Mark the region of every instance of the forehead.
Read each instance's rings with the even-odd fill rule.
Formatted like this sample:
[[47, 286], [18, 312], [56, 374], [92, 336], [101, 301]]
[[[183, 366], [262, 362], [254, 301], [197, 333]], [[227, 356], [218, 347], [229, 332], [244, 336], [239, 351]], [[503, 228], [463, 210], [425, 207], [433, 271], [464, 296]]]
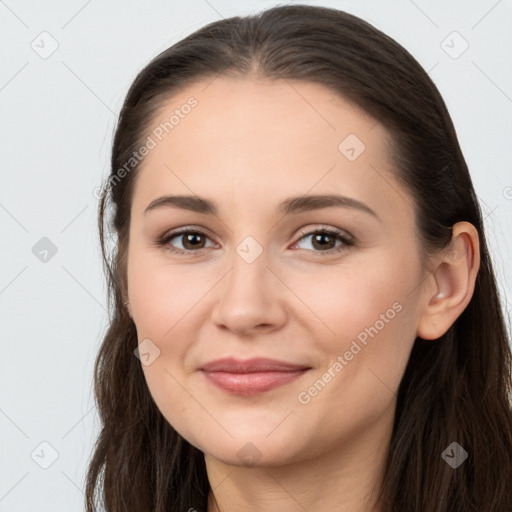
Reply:
[[391, 172], [386, 146], [387, 134], [381, 124], [327, 87], [316, 83], [285, 80], [262, 81], [253, 79], [218, 77], [193, 84], [164, 102], [154, 118], [146, 134], [153, 141], [152, 148], [142, 161], [133, 200], [140, 203], [137, 208], [144, 208], [158, 193], [175, 191], [209, 196], [229, 190], [242, 196], [262, 192], [270, 199], [273, 192], [280, 195], [305, 194], [309, 191], [317, 193], [338, 192], [385, 205], [396, 194], [382, 177]]
[[[187, 144], [196, 144], [198, 148], [212, 143], [224, 146], [236, 142], [244, 144], [241, 149], [257, 147], [264, 141], [267, 150], [278, 149], [281, 154], [288, 147], [298, 150], [305, 142], [307, 148], [333, 149], [337, 152], [339, 143], [349, 132], [369, 142], [370, 132], [373, 146], [384, 136], [384, 129], [374, 130], [379, 124], [357, 107], [322, 84], [284, 80], [265, 81], [245, 78], [218, 78], [196, 83], [164, 102], [151, 124], [151, 129], [161, 127], [160, 132], [156, 134], [161, 146], [169, 147], [178, 146], [186, 139]], [[164, 124], [172, 118], [172, 127]], [[232, 147], [231, 153], [235, 154], [237, 147]], [[193, 101], [194, 107], [188, 106]]]

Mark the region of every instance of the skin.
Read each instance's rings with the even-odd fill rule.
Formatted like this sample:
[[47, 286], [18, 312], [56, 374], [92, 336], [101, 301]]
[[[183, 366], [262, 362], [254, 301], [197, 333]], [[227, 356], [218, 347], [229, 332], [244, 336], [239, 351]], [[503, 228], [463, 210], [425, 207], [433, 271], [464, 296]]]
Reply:
[[[394, 178], [384, 127], [320, 84], [223, 77], [195, 84], [168, 100], [155, 118], [155, 127], [194, 95], [199, 104], [145, 157], [137, 179], [132, 202], [127, 272], [129, 310], [136, 326], [139, 343], [148, 338], [160, 351], [159, 357], [143, 368], [149, 389], [164, 417], [189, 442], [204, 452], [209, 480], [221, 511], [232, 511], [380, 511], [376, 495], [388, 449], [396, 405], [396, 394], [416, 336], [433, 341], [445, 332], [465, 308], [472, 295], [479, 264], [478, 235], [474, 227], [464, 221], [455, 225], [451, 247], [428, 258], [428, 269], [422, 266], [422, 247], [414, 232], [413, 198]], [[229, 356], [245, 359], [259, 356], [308, 365], [311, 369], [299, 379], [256, 396], [233, 396], [213, 386], [198, 369], [205, 362]], [[274, 213], [278, 203], [291, 196], [339, 193], [367, 204], [379, 217], [348, 207], [332, 207], [281, 216]], [[152, 200], [167, 194], [198, 195], [217, 203], [217, 216], [170, 207], [162, 207], [143, 213]], [[332, 378], [332, 366], [366, 328], [374, 325], [395, 303], [401, 307], [356, 355]], [[333, 241], [324, 249], [307, 234], [321, 227], [337, 228], [355, 237], [355, 244], [329, 256], [320, 253], [343, 242]], [[192, 245], [178, 235], [164, 247], [156, 245], [161, 236], [186, 225], [207, 233]], [[352, 162], [337, 147], [350, 134], [356, 134], [367, 148]], [[264, 251], [250, 264], [235, 250], [250, 235]], [[331, 380], [306, 404], [297, 399], [331, 368]], [[243, 447], [253, 455], [253, 466], [237, 454]], [[170, 253], [171, 246], [191, 251], [185, 255]], [[209, 511], [218, 510], [210, 494]]]

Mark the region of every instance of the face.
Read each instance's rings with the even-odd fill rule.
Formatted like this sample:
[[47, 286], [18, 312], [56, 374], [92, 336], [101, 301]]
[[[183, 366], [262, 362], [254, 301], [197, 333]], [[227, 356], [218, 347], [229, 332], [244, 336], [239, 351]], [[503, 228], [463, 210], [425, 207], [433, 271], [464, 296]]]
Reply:
[[[207, 455], [228, 464], [276, 465], [297, 462], [349, 445], [362, 432], [376, 432], [394, 416], [396, 395], [416, 334], [421, 279], [420, 246], [414, 232], [413, 198], [394, 179], [384, 127], [320, 84], [278, 81], [263, 82], [250, 79], [217, 78], [206, 87], [207, 82], [196, 84], [166, 102], [148, 134], [155, 143], [143, 161], [133, 194], [128, 255], [128, 297], [142, 352], [148, 354], [142, 366], [150, 392], [163, 415], [182, 436]], [[210, 363], [229, 357], [244, 362], [257, 358], [273, 359], [274, 363], [244, 367], [239, 365], [206, 367]], [[177, 109], [181, 114], [168, 134], [158, 129]], [[180, 203], [156, 199], [170, 196], [193, 196]], [[198, 198], [208, 200], [214, 212], [202, 209]], [[183, 108], [191, 96], [196, 100], [194, 108]]]

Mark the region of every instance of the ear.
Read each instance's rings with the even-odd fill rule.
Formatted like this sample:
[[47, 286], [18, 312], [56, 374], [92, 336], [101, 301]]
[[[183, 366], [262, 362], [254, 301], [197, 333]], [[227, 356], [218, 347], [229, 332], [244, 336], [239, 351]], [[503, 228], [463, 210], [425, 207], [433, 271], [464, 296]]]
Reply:
[[479, 237], [476, 228], [468, 222], [457, 222], [452, 228], [452, 239], [450, 244], [436, 259], [434, 269], [423, 292], [422, 307], [417, 328], [417, 336], [426, 340], [432, 340], [437, 339], [446, 333], [466, 307], [472, 297], [480, 264]]

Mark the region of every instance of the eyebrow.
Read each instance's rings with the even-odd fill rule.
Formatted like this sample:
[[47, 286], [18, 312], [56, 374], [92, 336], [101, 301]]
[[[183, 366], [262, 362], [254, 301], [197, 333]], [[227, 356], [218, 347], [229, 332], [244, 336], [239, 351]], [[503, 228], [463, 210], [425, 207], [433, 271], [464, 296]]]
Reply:
[[[284, 216], [297, 213], [331, 207], [339, 207], [356, 209], [363, 212], [371, 215], [380, 220], [376, 212], [365, 204], [355, 199], [340, 195], [334, 195], [311, 195], [292, 197], [286, 199], [281, 202], [276, 209], [276, 213]], [[218, 209], [214, 201], [196, 196], [184, 195], [166, 195], [153, 200], [144, 211], [144, 215], [153, 210], [164, 207], [171, 207], [183, 209], [199, 213], [213, 215], [217, 215]]]

